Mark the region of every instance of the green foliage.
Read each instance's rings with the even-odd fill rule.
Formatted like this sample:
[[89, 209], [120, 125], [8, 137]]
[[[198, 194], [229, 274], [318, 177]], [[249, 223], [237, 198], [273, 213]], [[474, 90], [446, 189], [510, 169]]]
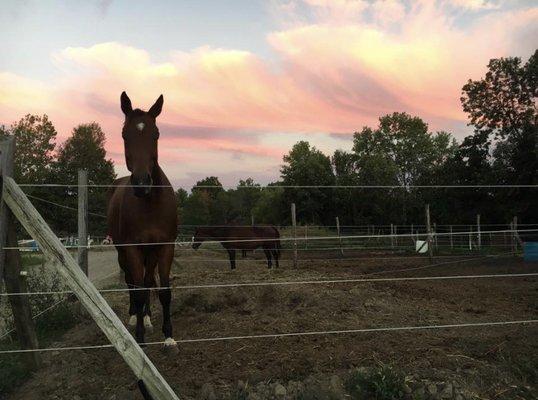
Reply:
[[[104, 147], [106, 141], [105, 134], [96, 122], [79, 125], [73, 129], [71, 136], [59, 147], [56, 164], [54, 164], [55, 180], [67, 184], [77, 183], [79, 169], [86, 169], [88, 173], [88, 185], [107, 185], [112, 183], [116, 177], [112, 160], [106, 158], [106, 151]], [[95, 214], [106, 214], [107, 188], [88, 187], [89, 211]], [[55, 210], [55, 215], [62, 217], [56, 225], [67, 233], [76, 232], [77, 228], [76, 214], [68, 210]], [[56, 202], [77, 208], [77, 192], [70, 188], [62, 188], [53, 192], [49, 190], [49, 193], [60, 192]], [[91, 216], [89, 220], [89, 231], [95, 234], [106, 234], [106, 220], [97, 216]]]
[[16, 141], [14, 174], [15, 180], [20, 183], [42, 183], [46, 182], [50, 175], [54, 161], [54, 152], [57, 133], [51, 121], [49, 120], [47, 115], [40, 116], [28, 114], [8, 128], [4, 127], [0, 127], [0, 138], [10, 135], [14, 136]]
[[[309, 143], [305, 141], [300, 141], [294, 145], [290, 152], [283, 157], [284, 164], [281, 167], [282, 186], [296, 186], [319, 185], [326, 186], [335, 184], [335, 177], [333, 172], [330, 158], [314, 147], [311, 147]], [[312, 223], [330, 223], [332, 213], [332, 190], [325, 188], [284, 188], [284, 201], [288, 203], [295, 203], [297, 208], [297, 219], [301, 221]]]
[[405, 394], [404, 390], [405, 382], [405, 378], [403, 374], [398, 371], [393, 367], [388, 365], [381, 364], [372, 370], [357, 369], [352, 372], [345, 383], [346, 389], [350, 394], [353, 399], [361, 400], [362, 399], [387, 400], [392, 400], [403, 399]]

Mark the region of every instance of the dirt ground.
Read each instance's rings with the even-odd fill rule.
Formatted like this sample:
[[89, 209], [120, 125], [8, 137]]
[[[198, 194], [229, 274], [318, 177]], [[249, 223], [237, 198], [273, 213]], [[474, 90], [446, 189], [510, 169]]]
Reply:
[[[286, 382], [319, 375], [344, 375], [352, 368], [382, 363], [393, 365], [404, 373], [425, 379], [454, 381], [478, 398], [519, 399], [519, 388], [526, 386], [526, 398], [536, 398], [538, 391], [529, 375], [538, 365], [538, 324], [485, 327], [466, 327], [432, 330], [250, 339], [181, 344], [179, 355], [172, 357], [165, 355], [158, 346], [146, 347], [147, 354], [181, 398], [199, 398], [204, 385], [211, 384], [218, 398], [227, 398], [241, 380], [253, 386], [260, 382]], [[186, 289], [173, 291], [172, 317], [175, 339], [183, 339], [276, 333], [501, 321], [535, 319], [538, 315], [538, 279], [534, 277], [392, 282], [344, 283], [255, 287]], [[174, 269], [174, 285], [360, 277], [361, 275], [428, 265], [425, 258], [391, 258], [399, 255], [383, 253], [345, 253], [351, 260], [340, 261], [338, 253], [304, 252], [298, 269], [292, 269], [290, 260], [284, 260], [279, 270], [268, 271], [260, 254], [250, 254], [246, 260], [239, 260], [237, 270], [230, 271], [224, 252], [182, 250]], [[132, 373], [113, 348], [43, 353], [46, 366], [10, 395], [7, 399], [141, 399]], [[538, 272], [538, 264], [505, 257], [446, 264], [412, 271], [382, 273], [382, 277], [489, 274]], [[71, 330], [57, 342], [57, 346], [94, 345], [108, 342], [89, 318]], [[127, 321], [128, 293], [108, 293], [105, 297], [123, 321]], [[152, 296], [155, 331], [145, 336], [147, 342], [164, 340], [160, 331], [160, 304]], [[454, 257], [435, 259], [436, 263], [456, 261]]]

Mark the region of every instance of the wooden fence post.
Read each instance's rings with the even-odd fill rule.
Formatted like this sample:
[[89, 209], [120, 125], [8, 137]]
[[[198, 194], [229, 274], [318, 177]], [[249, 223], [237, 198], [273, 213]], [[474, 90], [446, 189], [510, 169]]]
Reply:
[[433, 223], [433, 233], [434, 235], [433, 240], [435, 249], [437, 250], [438, 246], [437, 226], [436, 224], [437, 223]]
[[340, 251], [342, 257], [344, 255], [344, 251], [342, 246], [342, 242], [340, 228], [339, 218], [337, 215], [336, 220], [337, 234], [338, 236]]
[[430, 219], [430, 209], [429, 204], [426, 204], [425, 209], [426, 219], [427, 237], [428, 251], [430, 263], [434, 262], [433, 261], [432, 235]]
[[469, 227], [468, 240], [468, 244], [469, 250], [472, 250], [472, 241], [473, 227], [471, 224]]
[[297, 255], [298, 257], [297, 250], [297, 239], [296, 218], [296, 208], [295, 203], [291, 203], [291, 214], [293, 230], [293, 239], [294, 237], [293, 244], [293, 248], [294, 252], [293, 259], [293, 267], [297, 269]]
[[[26, 277], [21, 270], [21, 257], [18, 249], [5, 250], [5, 247], [18, 247], [15, 227], [12, 214], [5, 203], [4, 186], [7, 179], [10, 179], [13, 174], [14, 162], [15, 142], [14, 138], [9, 138], [0, 144], [1, 168], [0, 177], [1, 192], [0, 207], [0, 271], [3, 271], [3, 278], [7, 293], [24, 293], [28, 292]], [[22, 349], [35, 349], [39, 347], [30, 305], [28, 297], [24, 295], [8, 296], [11, 307], [18, 339]], [[39, 353], [30, 352], [23, 355], [26, 366], [29, 370], [36, 370], [41, 364], [41, 357]]]
[[78, 172], [78, 248], [78, 264], [87, 277], [89, 273], [88, 268], [88, 247], [87, 249], [88, 241], [88, 175], [87, 170], [81, 168]]
[[390, 236], [391, 248], [394, 248], [394, 226], [391, 222], [390, 227]]
[[480, 214], [477, 214], [477, 242], [478, 250], [481, 251], [481, 233], [480, 218]]
[[450, 234], [450, 245], [452, 251], [453, 248], [453, 226], [451, 225], [449, 226]]
[[177, 396], [170, 387], [111, 308], [88, 278], [82, 271], [72, 256], [63, 245], [12, 178], [6, 178], [3, 183], [4, 200], [14, 214], [37, 243], [45, 255], [55, 261], [54, 266], [91, 316], [132, 370], [139, 381], [141, 381], [154, 400], [178, 400]]

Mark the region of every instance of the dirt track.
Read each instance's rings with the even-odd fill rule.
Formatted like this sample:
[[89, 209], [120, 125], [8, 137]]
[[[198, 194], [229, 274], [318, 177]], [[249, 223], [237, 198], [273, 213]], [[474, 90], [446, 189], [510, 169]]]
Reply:
[[[315, 374], [343, 374], [352, 367], [372, 365], [378, 362], [395, 364], [406, 373], [429, 379], [458, 381], [461, 386], [483, 398], [516, 398], [514, 386], [530, 385], [530, 393], [538, 393], [521, 373], [523, 362], [534, 367], [538, 364], [538, 325], [461, 328], [437, 330], [296, 337], [181, 344], [179, 356], [172, 359], [166, 357], [157, 346], [147, 347], [147, 353], [182, 399], [198, 397], [203, 385], [209, 382], [215, 387], [218, 397], [231, 392], [239, 380], [250, 382], [300, 380]], [[309, 285], [178, 290], [173, 293], [172, 318], [177, 339], [287, 332], [462, 323], [533, 319], [538, 315], [538, 279], [522, 278]], [[48, 353], [44, 355], [47, 366], [11, 395], [9, 399], [88, 399], [139, 399], [134, 377], [118, 355], [111, 349]], [[425, 260], [409, 259], [388, 260], [380, 253], [373, 259], [346, 261], [304, 261], [298, 270], [293, 270], [286, 261], [279, 271], [268, 272], [261, 261], [238, 262], [238, 270], [230, 272], [227, 262], [198, 260], [217, 257], [225, 261], [223, 253], [201, 252], [194, 255], [187, 251], [188, 256], [179, 258], [182, 267], [175, 270], [174, 285], [231, 282], [342, 278], [385, 270], [425, 265]], [[453, 264], [411, 272], [386, 274], [382, 276], [414, 276], [538, 272], [538, 264], [526, 264], [521, 261], [503, 258]], [[93, 322], [87, 321], [70, 331], [57, 345], [62, 346], [107, 343]], [[122, 319], [126, 321], [127, 293], [105, 295]], [[155, 332], [146, 336], [147, 341], [162, 341], [158, 301], [154, 308]]]

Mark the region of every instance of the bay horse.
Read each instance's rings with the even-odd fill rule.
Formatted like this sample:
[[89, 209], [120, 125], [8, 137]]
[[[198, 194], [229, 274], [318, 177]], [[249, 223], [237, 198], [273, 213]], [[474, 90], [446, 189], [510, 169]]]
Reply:
[[155, 271], [157, 267], [161, 289], [157, 289], [162, 308], [162, 331], [165, 337], [164, 350], [173, 353], [178, 352], [176, 343], [172, 336], [172, 326], [170, 318], [171, 291], [170, 286], [170, 268], [173, 260], [178, 221], [175, 196], [169, 181], [158, 164], [158, 145], [159, 131], [156, 124], [156, 119], [161, 112], [163, 104], [162, 94], [147, 112], [137, 109], [133, 109], [129, 98], [124, 91], [120, 96], [121, 108], [125, 117], [122, 133], [124, 144], [126, 165], [131, 175], [117, 179], [109, 191], [107, 213], [108, 229], [117, 251], [119, 265], [125, 273], [125, 280], [129, 289], [137, 289], [144, 288], [148, 290], [129, 290], [130, 300], [129, 313], [130, 317], [129, 324], [135, 327], [136, 342], [144, 343], [145, 328], [152, 329], [149, 302], [149, 289], [156, 286]]
[[214, 227], [196, 227], [193, 239], [192, 247], [196, 250], [201, 246], [202, 242], [209, 240], [220, 242], [223, 247], [227, 250], [229, 257], [232, 271], [236, 267], [235, 262], [235, 258], [236, 250], [252, 250], [262, 247], [267, 258], [268, 268], [272, 268], [272, 257], [279, 268], [279, 260], [281, 252], [280, 234], [277, 228], [273, 226], [216, 226]]

